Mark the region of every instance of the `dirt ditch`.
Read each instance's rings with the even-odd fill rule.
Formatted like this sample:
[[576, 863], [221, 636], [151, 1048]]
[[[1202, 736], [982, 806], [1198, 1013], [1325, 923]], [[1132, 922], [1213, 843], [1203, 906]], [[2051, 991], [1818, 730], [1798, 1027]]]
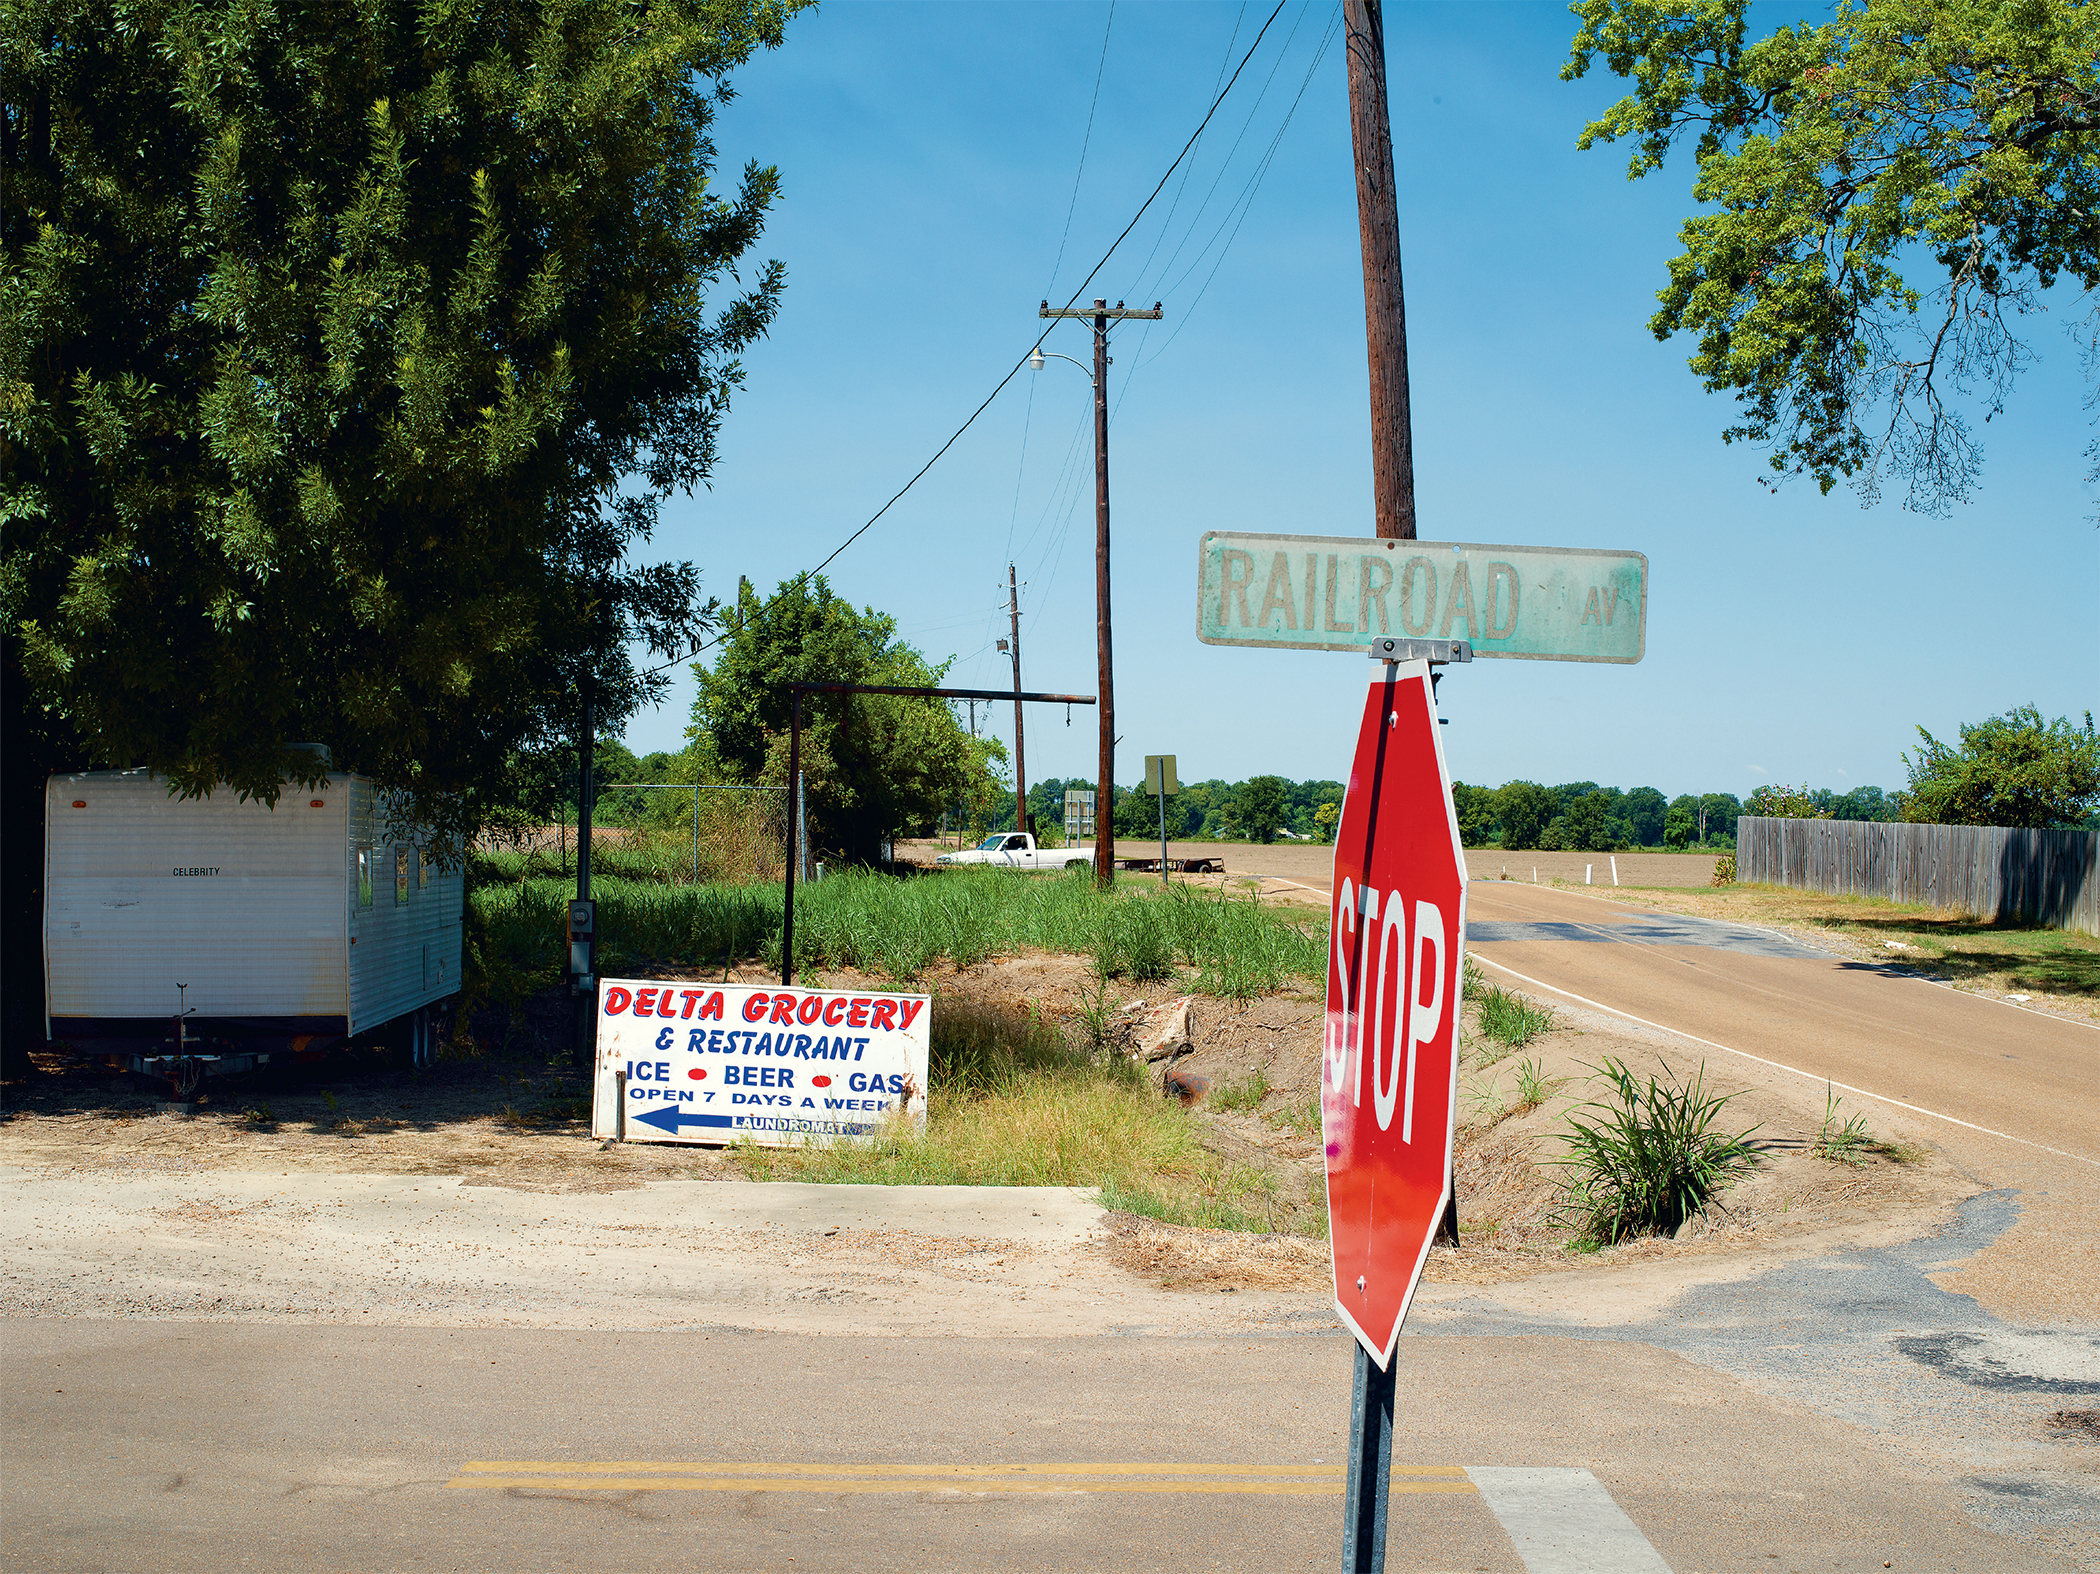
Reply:
[[[533, 1192], [606, 1192], [672, 1179], [740, 1181], [743, 1173], [723, 1150], [694, 1146], [601, 1144], [589, 1137], [586, 1089], [574, 1070], [542, 1060], [474, 1056], [404, 1072], [385, 1057], [335, 1062], [317, 1077], [289, 1072], [213, 1089], [195, 1117], [165, 1116], [140, 1088], [52, 1060], [7, 1089], [0, 1162], [40, 1174], [107, 1171], [174, 1177], [228, 1171], [458, 1176], [467, 1184]], [[1460, 1245], [1432, 1252], [1426, 1279], [1480, 1285], [1556, 1270], [1916, 1236], [1937, 1226], [1976, 1186], [1913, 1128], [1874, 1129], [1889, 1145], [1842, 1165], [1811, 1153], [1825, 1113], [1822, 1088], [1733, 1063], [1705, 1063], [1708, 1085], [1733, 1096], [1721, 1119], [1731, 1133], [1754, 1128], [1760, 1163], [1676, 1239], [1641, 1239], [1595, 1252], [1570, 1248], [1571, 1226], [1562, 1216], [1564, 1135], [1569, 1114], [1604, 1090], [1593, 1069], [1608, 1057], [1687, 1078], [1701, 1059], [1602, 1018], [1556, 1011], [1546, 1032], [1515, 1051], [1483, 1034], [1476, 1004], [1467, 1006], [1456, 1160]], [[1322, 1165], [1317, 1112], [1321, 999], [1291, 992], [1241, 1004], [1195, 996], [1188, 1052], [1145, 1068], [1163, 1098], [1166, 1071], [1188, 1089], [1203, 1144], [1228, 1166], [1257, 1176], [1272, 1206], [1264, 1233], [1190, 1229], [1112, 1213], [1097, 1248], [1117, 1268], [1166, 1290], [1317, 1289], [1327, 1273], [1319, 1210]], [[1172, 983], [1099, 988], [1084, 958], [1029, 956], [931, 971], [923, 982], [939, 998], [1030, 1011], [1124, 1051], [1135, 1046], [1148, 1015], [1180, 996]], [[809, 984], [861, 985], [857, 974], [812, 976]]]

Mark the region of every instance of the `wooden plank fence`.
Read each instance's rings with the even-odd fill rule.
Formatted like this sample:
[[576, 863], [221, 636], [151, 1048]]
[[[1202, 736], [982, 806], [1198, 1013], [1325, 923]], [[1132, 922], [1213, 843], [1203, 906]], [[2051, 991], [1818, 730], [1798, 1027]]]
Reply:
[[2026, 920], [2100, 936], [2100, 832], [1759, 817], [1745, 816], [1737, 821], [1737, 879], [1837, 894], [1861, 895], [1969, 913], [1991, 920]]

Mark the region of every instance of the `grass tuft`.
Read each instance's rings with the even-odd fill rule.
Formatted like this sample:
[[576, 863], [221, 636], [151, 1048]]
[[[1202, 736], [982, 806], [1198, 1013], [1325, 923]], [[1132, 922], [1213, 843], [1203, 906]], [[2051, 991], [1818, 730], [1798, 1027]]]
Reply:
[[1913, 1163], [1923, 1156], [1923, 1150], [1912, 1144], [1891, 1142], [1873, 1135], [1862, 1112], [1840, 1121], [1839, 1114], [1843, 1101], [1835, 1098], [1833, 1088], [1826, 1082], [1826, 1110], [1817, 1136], [1810, 1145], [1811, 1157], [1856, 1168], [1863, 1167], [1878, 1156], [1899, 1163]]
[[1319, 1135], [1322, 1129], [1322, 1116], [1318, 1092], [1309, 1091], [1263, 1112], [1263, 1118], [1272, 1125], [1301, 1137]]
[[1256, 1067], [1243, 1078], [1213, 1084], [1208, 1096], [1208, 1103], [1213, 1110], [1256, 1110], [1271, 1090], [1266, 1068]]
[[1539, 1107], [1561, 1087], [1566, 1079], [1548, 1076], [1542, 1062], [1528, 1058], [1518, 1063], [1516, 1070], [1516, 1100], [1511, 1112], [1515, 1114], [1523, 1114]]
[[1556, 1161], [1572, 1171], [1555, 1217], [1575, 1226], [1578, 1241], [1603, 1246], [1634, 1236], [1673, 1233], [1707, 1206], [1727, 1184], [1757, 1163], [1757, 1151], [1748, 1141], [1756, 1127], [1728, 1137], [1713, 1127], [1732, 1095], [1713, 1095], [1704, 1090], [1704, 1062], [1688, 1082], [1680, 1082], [1666, 1069], [1648, 1077], [1645, 1088], [1623, 1061], [1609, 1057], [1590, 1068], [1609, 1083], [1608, 1097], [1581, 1106], [1593, 1119], [1569, 1118], [1568, 1156]]
[[1494, 985], [1487, 985], [1479, 996], [1478, 1016], [1483, 1034], [1511, 1050], [1520, 1049], [1552, 1027], [1551, 1010], [1536, 1006], [1519, 996]]

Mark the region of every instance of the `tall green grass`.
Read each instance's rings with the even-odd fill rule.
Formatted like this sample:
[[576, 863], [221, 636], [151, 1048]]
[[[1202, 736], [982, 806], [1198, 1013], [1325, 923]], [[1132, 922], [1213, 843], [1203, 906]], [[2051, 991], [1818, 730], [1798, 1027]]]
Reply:
[[1644, 1085], [1624, 1062], [1608, 1056], [1591, 1069], [1609, 1085], [1607, 1097], [1589, 1102], [1567, 1120], [1568, 1154], [1557, 1162], [1570, 1172], [1557, 1217], [1576, 1226], [1578, 1240], [1601, 1247], [1638, 1235], [1671, 1234], [1702, 1211], [1727, 1185], [1759, 1163], [1759, 1151], [1750, 1141], [1756, 1126], [1730, 1136], [1715, 1125], [1734, 1094], [1713, 1094], [1704, 1089], [1704, 1062], [1688, 1081], [1678, 1079], [1666, 1065]]
[[[1196, 991], [1237, 999], [1253, 998], [1325, 972], [1325, 918], [1302, 924], [1250, 899], [1180, 888], [1102, 893], [1084, 878], [958, 870], [910, 880], [850, 870], [797, 889], [796, 968], [855, 967], [907, 983], [941, 960], [967, 966], [997, 955], [1042, 951], [1091, 957], [1097, 976], [1139, 982], [1191, 970]], [[617, 864], [599, 859], [592, 893], [598, 900], [599, 970], [614, 975], [660, 963], [704, 967], [735, 960], [780, 964], [782, 894], [780, 885], [674, 885], [620, 876]], [[469, 960], [492, 999], [513, 999], [556, 981], [561, 971], [565, 904], [573, 888], [561, 880], [513, 873], [502, 858], [478, 858], [469, 898]]]

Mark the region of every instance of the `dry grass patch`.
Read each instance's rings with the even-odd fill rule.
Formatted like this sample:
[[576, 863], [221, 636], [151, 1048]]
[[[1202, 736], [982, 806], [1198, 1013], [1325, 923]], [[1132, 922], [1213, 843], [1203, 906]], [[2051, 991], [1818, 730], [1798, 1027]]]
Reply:
[[1241, 1289], [1314, 1290], [1330, 1282], [1330, 1263], [1324, 1243], [1284, 1234], [1250, 1234], [1179, 1227], [1140, 1217], [1118, 1215], [1111, 1218], [1101, 1251], [1114, 1266], [1166, 1289], [1232, 1291]]

